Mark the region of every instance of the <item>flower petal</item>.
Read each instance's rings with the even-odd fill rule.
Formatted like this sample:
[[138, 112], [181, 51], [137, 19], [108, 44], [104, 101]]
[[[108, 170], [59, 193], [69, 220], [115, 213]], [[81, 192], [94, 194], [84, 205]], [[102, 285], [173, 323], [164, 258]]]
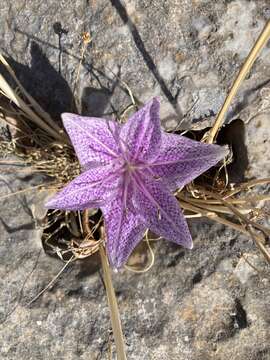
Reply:
[[134, 175], [134, 180], [137, 190], [135, 191], [134, 202], [135, 206], [143, 217], [146, 225], [153, 232], [169, 240], [188, 248], [192, 248], [192, 240], [187, 223], [181, 211], [179, 204], [162, 180], [158, 180], [151, 178], [151, 176], [146, 173], [142, 174], [142, 173]]
[[126, 262], [132, 251], [143, 237], [146, 227], [143, 223], [141, 217], [135, 213], [132, 207], [127, 210], [121, 196], [119, 196], [101, 208], [105, 219], [105, 227], [107, 239], [106, 246], [110, 263], [115, 269], [122, 267], [125, 262]]
[[85, 167], [89, 167], [93, 163], [105, 163], [118, 156], [118, 147], [116, 139], [116, 135], [119, 130], [119, 125], [114, 121], [91, 117], [84, 117], [69, 113], [64, 113], [62, 116], [64, 126], [68, 133], [80, 162]]
[[124, 143], [127, 147], [133, 159], [145, 160], [149, 160], [155, 157], [160, 146], [161, 138], [161, 128], [159, 114], [159, 110], [160, 106], [158, 98], [154, 98], [144, 106], [144, 107], [134, 114], [122, 128], [120, 133], [120, 137]]
[[72, 181], [61, 191], [45, 204], [45, 207], [52, 209], [71, 210], [83, 210], [87, 208], [98, 208], [112, 197], [119, 185], [119, 172], [112, 172], [112, 166], [100, 166], [87, 170]]
[[217, 145], [207, 144], [192, 140], [180, 135], [170, 134], [162, 134], [162, 142], [159, 155], [151, 164], [151, 170], [154, 174], [163, 178], [169, 185], [171, 190], [175, 190], [177, 188], [182, 187], [216, 164], [220, 160], [225, 157], [228, 152], [227, 147], [222, 147]]

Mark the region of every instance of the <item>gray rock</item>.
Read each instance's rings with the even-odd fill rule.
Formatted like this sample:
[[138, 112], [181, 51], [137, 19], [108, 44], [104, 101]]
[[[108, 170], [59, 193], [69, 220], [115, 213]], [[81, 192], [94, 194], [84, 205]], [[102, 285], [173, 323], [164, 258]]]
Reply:
[[[241, 0], [226, 2], [201, 1], [197, 3], [181, 1], [157, 2], [125, 1], [123, 6], [120, 1], [102, 2], [68, 1], [62, 4], [52, 0], [45, 3], [37, 0], [16, 2], [4, 1], [2, 12], [0, 46], [13, 60], [12, 64], [17, 71], [21, 80], [34, 96], [56, 117], [63, 111], [67, 111], [72, 105], [72, 90], [76, 81], [78, 64], [81, 56], [81, 35], [83, 31], [89, 31], [93, 39], [85, 54], [85, 60], [77, 84], [77, 103], [85, 103], [83, 94], [89, 94], [88, 87], [97, 100], [86, 112], [95, 114], [98, 106], [105, 113], [119, 114], [131, 102], [120, 79], [126, 83], [140, 102], [145, 102], [154, 95], [159, 95], [162, 100], [162, 113], [165, 127], [173, 128], [182, 121], [182, 128], [192, 127], [201, 128], [212, 123], [239, 68], [267, 19], [269, 5], [267, 0], [258, 2]], [[235, 118], [242, 114], [241, 119], [247, 121], [250, 115], [242, 111], [255, 100], [264, 101], [261, 91], [269, 77], [269, 48], [266, 46], [251, 72], [248, 80], [244, 83], [227, 119]], [[112, 96], [101, 96], [100, 90]], [[253, 106], [254, 112], [258, 110], [257, 106]]]
[[[0, 45], [24, 85], [35, 98], [58, 120], [61, 112], [72, 110], [73, 94], [81, 51], [81, 33], [88, 30], [94, 39], [87, 50], [76, 86], [75, 98], [80, 112], [97, 116], [119, 115], [131, 102], [123, 82], [129, 86], [140, 104], [155, 95], [161, 96], [162, 103], [161, 112], [165, 128], [173, 128], [181, 123], [182, 128], [203, 128], [212, 123], [234, 78], [250, 48], [269, 17], [269, 4], [268, 0], [254, 1], [131, 1], [90, 1], [15, 1], [5, 0], [1, 5]], [[163, 241], [155, 245], [155, 265], [148, 273], [138, 275], [123, 270], [113, 276], [127, 342], [128, 359], [165, 360], [222, 360], [233, 359], [266, 360], [270, 358], [269, 335], [269, 272], [250, 239], [220, 225], [202, 219], [189, 221], [194, 241], [194, 250], [188, 251]], [[99, 271], [99, 258], [95, 257], [70, 265], [53, 286], [29, 307], [29, 302], [47, 285], [63, 266], [62, 262], [45, 254], [40, 241], [41, 230], [35, 227], [33, 204], [42, 201], [34, 191], [1, 200], [0, 227], [1, 234], [0, 247], [0, 353], [2, 359], [107, 359], [111, 343], [115, 355], [105, 294]], [[228, 115], [227, 121], [241, 119], [245, 125], [244, 137], [249, 163], [245, 176], [269, 176], [268, 137], [270, 58], [267, 46], [252, 69]], [[17, 174], [1, 176], [0, 195], [36, 184], [43, 180]], [[242, 252], [262, 272], [258, 273], [243, 261]]]

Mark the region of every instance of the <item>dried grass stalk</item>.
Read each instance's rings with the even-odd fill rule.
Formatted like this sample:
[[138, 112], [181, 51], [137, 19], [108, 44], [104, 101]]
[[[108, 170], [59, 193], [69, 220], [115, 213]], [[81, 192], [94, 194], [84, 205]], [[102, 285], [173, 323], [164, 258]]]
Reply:
[[66, 143], [70, 143], [67, 136], [64, 132], [50, 117], [24, 88], [19, 81], [16, 76], [14, 72], [9, 65], [1, 53], [0, 56], [0, 63], [3, 65], [17, 85], [16, 91], [12, 88], [0, 73], [0, 90], [1, 94], [7, 98], [15, 104], [23, 113], [27, 119], [28, 119], [38, 127], [50, 135], [54, 139]]
[[222, 125], [225, 118], [225, 115], [243, 81], [247, 75], [262, 49], [266, 44], [270, 37], [270, 20], [269, 20], [262, 31], [253, 47], [250, 52], [237, 77], [234, 82], [232, 87], [221, 109], [213, 126], [205, 138], [206, 142], [212, 143]]

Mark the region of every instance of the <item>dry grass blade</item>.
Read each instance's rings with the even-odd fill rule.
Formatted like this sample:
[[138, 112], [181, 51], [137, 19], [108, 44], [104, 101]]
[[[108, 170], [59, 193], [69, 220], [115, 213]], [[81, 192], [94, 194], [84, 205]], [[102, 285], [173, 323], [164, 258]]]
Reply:
[[84, 32], [82, 35], [82, 44], [81, 55], [78, 67], [76, 73], [76, 75], [73, 90], [74, 107], [76, 108], [77, 104], [76, 103], [75, 96], [77, 85], [79, 79], [81, 67], [83, 63], [85, 55], [86, 49], [87, 51], [87, 46], [91, 43], [92, 39], [92, 38], [88, 32]]
[[63, 136], [58, 133], [43, 121], [24, 101], [20, 96], [16, 94], [6, 81], [0, 73], [0, 87], [2, 91], [2, 94], [6, 96], [8, 98], [17, 106], [21, 109], [27, 114], [29, 119], [36, 125], [46, 132], [55, 139], [58, 140], [63, 140]]
[[225, 200], [219, 195], [215, 193], [205, 190], [203, 190], [203, 193], [212, 197], [218, 200], [227, 207], [242, 221], [247, 225], [251, 226], [254, 228], [256, 228], [266, 235], [268, 237], [270, 237], [270, 230], [263, 226], [253, 221], [246, 218], [244, 214], [241, 213], [236, 207]]
[[[69, 140], [63, 131], [50, 117], [40, 106], [28, 93], [23, 87], [17, 78], [15, 74], [7, 62], [0, 53], [0, 62], [6, 69], [16, 83], [18, 87], [15, 91], [5, 79], [1, 73], [0, 76], [0, 93], [11, 101], [25, 114], [26, 118], [48, 134], [54, 139], [69, 144]], [[28, 105], [27, 100], [29, 103]], [[18, 94], [21, 93], [21, 95]]]
[[206, 217], [219, 223], [230, 227], [238, 231], [247, 235], [250, 233], [240, 224], [229, 220], [225, 218], [218, 215], [214, 212], [205, 210], [201, 208], [185, 202], [180, 200], [180, 206], [184, 209], [192, 212], [198, 216], [196, 217]]
[[[191, 203], [199, 207], [208, 211], [213, 212], [232, 215], [233, 214], [234, 214], [231, 209], [230, 209], [226, 206], [221, 205], [220, 202], [216, 201], [213, 204], [213, 200], [209, 200], [195, 199], [191, 197], [186, 197], [182, 195], [177, 196], [184, 201], [188, 203]], [[239, 208], [239, 211], [244, 214], [248, 214], [252, 212], [254, 210], [251, 208]]]
[[261, 185], [269, 184], [270, 182], [270, 178], [266, 178], [264, 179], [259, 179], [253, 180], [246, 182], [242, 183], [232, 190], [228, 191], [224, 197], [224, 199], [226, 199], [238, 193], [243, 190], [248, 190], [254, 187], [254, 186]]
[[[245, 205], [254, 202], [265, 201], [270, 200], [270, 195], [266, 194], [267, 195], [260, 195], [248, 197], [235, 198], [231, 199], [230, 198], [225, 196], [223, 199], [227, 199], [227, 202], [233, 204], [243, 204]], [[209, 205], [216, 204], [220, 204], [220, 200], [200, 199], [196, 199], [191, 197], [187, 197], [183, 195], [180, 194], [179, 196], [184, 200], [188, 201], [187, 202], [191, 201], [198, 204], [205, 204]]]
[[46, 121], [48, 125], [55, 129], [57, 132], [62, 131], [52, 119], [48, 113], [42, 109], [42, 108], [38, 103], [26, 90], [21, 84], [17, 77], [16, 76], [13, 70], [5, 59], [3, 55], [0, 53], [0, 61], [5, 67], [5, 68], [11, 76], [16, 83], [18, 87], [21, 92], [27, 99], [31, 105], [37, 113], [42, 118]]
[[270, 263], [270, 254], [268, 250], [266, 248], [264, 244], [263, 245], [262, 240], [261, 242], [253, 231], [251, 226], [249, 225], [247, 225], [248, 230], [253, 240], [256, 244], [264, 257], [268, 263], [269, 265]]
[[104, 247], [101, 244], [100, 249], [100, 254], [103, 272], [105, 285], [110, 312], [112, 327], [115, 341], [117, 356], [117, 360], [126, 360], [125, 347], [125, 343], [121, 323], [115, 292], [113, 287], [112, 282], [109, 265]]
[[[228, 226], [247, 235], [251, 236], [255, 244], [256, 244], [266, 260], [270, 263], [270, 255], [265, 246], [266, 238], [270, 238], [270, 230], [264, 226], [247, 217], [246, 215], [252, 215], [255, 211], [260, 212], [260, 209], [250, 205], [251, 202], [260, 201], [265, 201], [270, 199], [269, 194], [246, 197], [234, 198], [233, 195], [238, 194], [242, 191], [253, 187], [257, 185], [270, 183], [270, 179], [261, 179], [257, 180], [253, 180], [239, 185], [233, 190], [228, 192], [221, 190], [221, 195], [215, 190], [210, 191], [201, 186], [193, 186], [190, 192], [191, 196], [188, 194], [178, 193], [177, 197], [182, 208], [194, 214], [194, 216], [201, 217], [206, 217], [224, 225]], [[228, 218], [221, 215], [228, 215], [235, 220], [228, 219]], [[262, 233], [255, 233], [253, 229], [256, 229]]]
[[213, 126], [207, 135], [206, 142], [211, 143], [213, 142], [225, 118], [225, 115], [231, 104], [234, 97], [239, 89], [241, 84], [247, 75], [249, 71], [254, 63], [260, 52], [270, 38], [270, 19], [266, 24], [255, 44], [249, 54], [237, 77], [234, 82], [232, 87], [221, 109]]
[[41, 295], [54, 285], [56, 281], [59, 277], [64, 271], [67, 267], [75, 258], [76, 257], [71, 257], [65, 264], [51, 281], [30, 301], [27, 305], [29, 306], [35, 302]]
[[47, 191], [51, 189], [55, 189], [56, 187], [56, 185], [52, 184], [40, 184], [40, 185], [28, 187], [28, 188], [20, 190], [4, 195], [0, 196], [0, 200], [2, 200], [8, 198], [12, 196], [18, 195], [24, 193], [35, 190], [43, 191]]

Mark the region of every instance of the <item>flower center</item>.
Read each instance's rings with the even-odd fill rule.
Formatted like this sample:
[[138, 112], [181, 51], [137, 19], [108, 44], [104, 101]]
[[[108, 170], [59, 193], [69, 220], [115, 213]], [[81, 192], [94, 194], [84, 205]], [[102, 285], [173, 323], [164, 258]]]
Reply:
[[128, 162], [126, 162], [125, 167], [127, 172], [130, 173], [134, 173], [132, 172], [136, 171], [137, 167], [136, 165]]

